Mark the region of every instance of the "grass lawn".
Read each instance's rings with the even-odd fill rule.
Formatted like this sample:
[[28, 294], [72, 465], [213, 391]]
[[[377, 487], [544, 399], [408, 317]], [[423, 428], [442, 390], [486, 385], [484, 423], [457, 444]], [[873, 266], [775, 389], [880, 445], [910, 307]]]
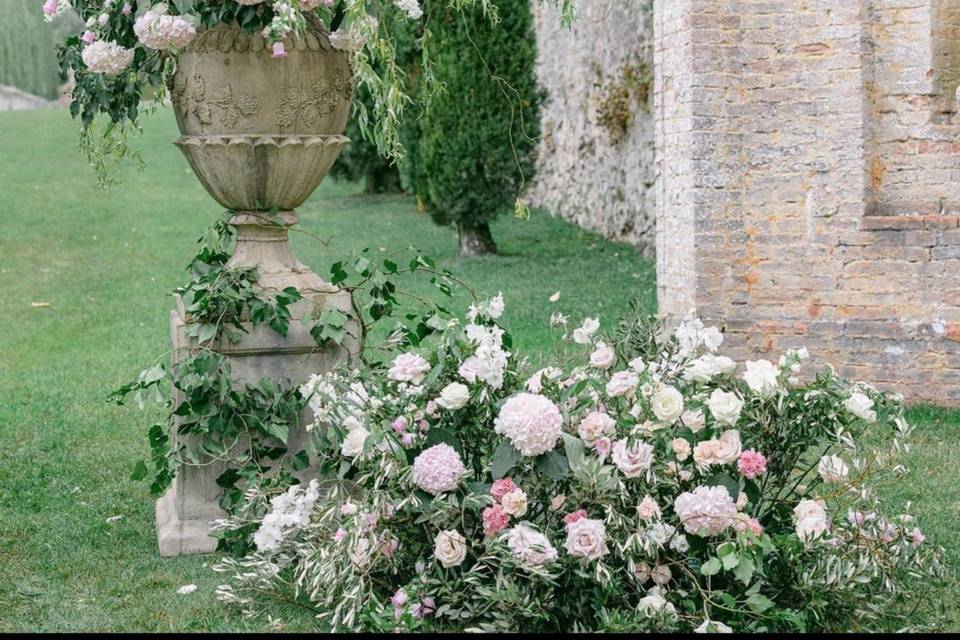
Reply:
[[[6, 328], [0, 335], [0, 631], [263, 630], [264, 622], [246, 621], [214, 600], [214, 587], [223, 580], [208, 569], [206, 557], [160, 559], [156, 552], [152, 504], [145, 484], [128, 481], [131, 463], [147, 454], [144, 430], [160, 412], [110, 406], [103, 401], [108, 392], [168, 349], [168, 292], [185, 279], [184, 266], [194, 250], [193, 241], [219, 213], [170, 141], [177, 136], [170, 112], [151, 118], [146, 137], [137, 143], [150, 166], [145, 174], [127, 173], [124, 183], [108, 194], [98, 191], [90, 171], [75, 147], [76, 129], [64, 110], [0, 114], [0, 307]], [[414, 244], [486, 293], [504, 292], [517, 351], [531, 354], [547, 343], [547, 320], [554, 309], [578, 319], [599, 312], [609, 326], [633, 296], [654, 309], [654, 269], [628, 246], [612, 243], [541, 213], [524, 222], [507, 217], [493, 225], [503, 256], [465, 261], [457, 259], [455, 232], [434, 226], [406, 196], [362, 196], [354, 185], [328, 183], [300, 210], [304, 229], [331, 239], [334, 255], [367, 246], [377, 251]], [[889, 487], [888, 494], [897, 506], [910, 500], [929, 541], [947, 547], [952, 565], [960, 560], [960, 474], [951, 462], [960, 441], [960, 413], [917, 407], [911, 417], [920, 424], [916, 445], [907, 462], [913, 471], [908, 480]], [[298, 257], [326, 276], [329, 259], [314, 240], [298, 234], [293, 240]], [[309, 629], [310, 618], [298, 612], [282, 612], [291, 629]], [[955, 586], [943, 596], [951, 602], [955, 631], [960, 590]], [[177, 588], [192, 582], [200, 588], [190, 595], [177, 595]], [[559, 290], [560, 302], [550, 304], [548, 297]], [[110, 525], [106, 518], [124, 516]]]

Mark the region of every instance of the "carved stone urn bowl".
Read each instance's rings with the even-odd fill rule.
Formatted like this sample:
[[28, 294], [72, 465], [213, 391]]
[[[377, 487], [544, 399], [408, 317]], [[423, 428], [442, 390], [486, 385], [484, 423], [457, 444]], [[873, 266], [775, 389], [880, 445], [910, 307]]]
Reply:
[[171, 98], [182, 137], [176, 142], [207, 191], [223, 207], [242, 211], [291, 210], [303, 203], [325, 177], [340, 151], [350, 141], [342, 135], [349, 116], [352, 92], [352, 73], [347, 55], [332, 48], [325, 33], [311, 30], [287, 41], [287, 57], [273, 58], [269, 45], [259, 33], [249, 33], [237, 26], [220, 25], [201, 32], [182, 54], [172, 83]]

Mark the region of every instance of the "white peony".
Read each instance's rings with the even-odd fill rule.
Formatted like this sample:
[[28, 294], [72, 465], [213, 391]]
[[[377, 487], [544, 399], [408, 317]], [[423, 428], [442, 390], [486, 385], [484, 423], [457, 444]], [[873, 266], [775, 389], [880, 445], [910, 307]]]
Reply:
[[737, 508], [727, 489], [722, 486], [702, 486], [697, 488], [692, 492], [684, 492], [677, 497], [674, 503], [674, 511], [681, 521], [687, 533], [706, 536], [713, 536], [717, 535], [733, 524], [737, 514]]
[[521, 523], [511, 529], [507, 538], [507, 546], [523, 564], [533, 567], [540, 567], [547, 563], [555, 561], [558, 557], [557, 551], [552, 545], [547, 537], [541, 533]]
[[134, 50], [125, 48], [114, 42], [98, 40], [84, 47], [81, 56], [84, 63], [90, 71], [111, 76], [117, 75], [126, 69], [132, 61], [134, 56]]
[[521, 517], [526, 514], [528, 507], [528, 500], [527, 495], [521, 488], [516, 488], [502, 496], [500, 503], [503, 511], [509, 515], [516, 517]]
[[605, 391], [610, 398], [625, 396], [629, 397], [635, 394], [639, 381], [637, 374], [632, 371], [627, 370], [614, 373], [606, 385]]
[[431, 366], [425, 359], [414, 353], [409, 352], [397, 356], [392, 362], [391, 367], [388, 372], [388, 377], [392, 380], [402, 382], [408, 382], [414, 385], [418, 385], [422, 383]]
[[754, 361], [746, 361], [746, 369], [742, 376], [749, 388], [758, 395], [763, 396], [769, 396], [774, 394], [779, 388], [778, 375], [779, 377], [779, 369], [771, 362], [764, 359]]
[[495, 432], [508, 438], [516, 449], [526, 456], [534, 456], [542, 454], [553, 449], [560, 438], [563, 419], [561, 413], [554, 403], [544, 396], [527, 393], [520, 393], [507, 400], [501, 408], [494, 424]]
[[584, 345], [591, 344], [593, 335], [599, 328], [599, 320], [596, 318], [585, 318], [581, 326], [574, 330], [572, 336], [575, 343]]
[[719, 389], [715, 389], [707, 401], [706, 404], [714, 418], [719, 424], [730, 425], [735, 425], [739, 418], [744, 403], [735, 393], [723, 391]]
[[801, 500], [794, 509], [796, 533], [801, 540], [808, 542], [821, 536], [828, 531], [829, 526], [824, 500]]
[[453, 410], [459, 409], [467, 405], [470, 399], [470, 395], [468, 387], [460, 383], [452, 382], [442, 389], [440, 395], [436, 400], [436, 404], [444, 409]]
[[341, 445], [341, 455], [348, 458], [354, 458], [362, 453], [366, 440], [372, 434], [362, 426], [352, 421], [349, 423], [353, 425], [348, 431]]
[[608, 369], [613, 366], [616, 360], [616, 355], [614, 351], [609, 345], [602, 341], [596, 344], [595, 350], [590, 354], [590, 365], [595, 368], [604, 369]]
[[581, 518], [567, 525], [567, 538], [565, 544], [565, 550], [572, 556], [579, 557], [589, 560], [597, 560], [609, 552], [606, 543], [607, 535], [605, 525], [602, 520], [586, 518]]
[[631, 448], [628, 444], [627, 439], [622, 439], [613, 444], [612, 451], [612, 460], [626, 478], [634, 478], [648, 471], [652, 467], [654, 446], [637, 440]]
[[849, 398], [844, 403], [844, 407], [850, 412], [869, 423], [875, 422], [877, 418], [876, 412], [873, 408], [875, 403], [867, 395], [859, 392], [853, 392]]
[[682, 415], [684, 407], [682, 394], [675, 388], [668, 385], [664, 385], [651, 397], [651, 408], [656, 417], [660, 420], [667, 423], [672, 423]]
[[841, 484], [845, 483], [848, 476], [849, 470], [845, 463], [840, 457], [832, 455], [824, 455], [821, 459], [818, 465], [818, 472], [824, 482]]
[[465, 557], [467, 548], [466, 538], [456, 530], [443, 530], [438, 533], [435, 539], [434, 557], [446, 568], [450, 568], [458, 566], [462, 563]]

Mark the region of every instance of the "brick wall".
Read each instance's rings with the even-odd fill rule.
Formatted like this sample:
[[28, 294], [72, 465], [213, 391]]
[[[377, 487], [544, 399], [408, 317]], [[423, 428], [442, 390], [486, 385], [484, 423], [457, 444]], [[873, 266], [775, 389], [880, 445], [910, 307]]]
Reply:
[[657, 176], [658, 278], [661, 310], [679, 315], [691, 307], [725, 327], [728, 343], [740, 356], [777, 355], [786, 348], [805, 344], [822, 362], [831, 361], [842, 374], [901, 391], [912, 400], [960, 405], [960, 228], [955, 203], [960, 192], [960, 124], [953, 95], [960, 73], [960, 60], [953, 54], [960, 0], [674, 0], [657, 3], [654, 21]]

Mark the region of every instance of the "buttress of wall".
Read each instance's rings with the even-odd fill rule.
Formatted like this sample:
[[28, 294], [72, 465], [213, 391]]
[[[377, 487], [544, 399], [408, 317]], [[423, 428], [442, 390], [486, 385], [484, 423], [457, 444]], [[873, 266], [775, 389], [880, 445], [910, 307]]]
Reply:
[[542, 113], [542, 141], [539, 151], [536, 181], [529, 194], [531, 202], [581, 226], [597, 231], [608, 238], [634, 243], [644, 255], [653, 255], [655, 240], [654, 137], [649, 95], [652, 91], [652, 47], [651, 0], [593, 0], [578, 4], [580, 14], [569, 29], [561, 26], [555, 9], [540, 5], [534, 10], [539, 50], [537, 77], [548, 94]]

